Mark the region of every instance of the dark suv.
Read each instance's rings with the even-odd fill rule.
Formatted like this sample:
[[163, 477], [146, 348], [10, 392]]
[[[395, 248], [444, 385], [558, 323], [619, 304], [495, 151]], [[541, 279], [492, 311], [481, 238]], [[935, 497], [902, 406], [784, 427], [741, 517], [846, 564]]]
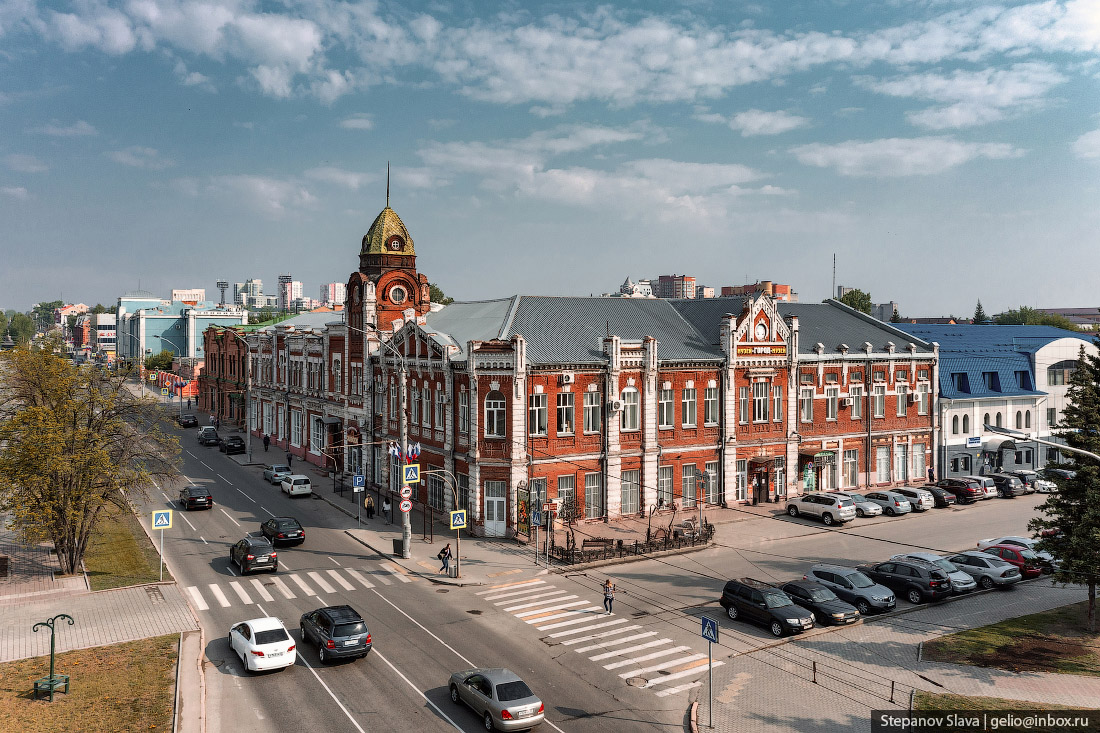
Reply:
[[912, 559], [890, 561], [871, 565], [860, 566], [860, 570], [874, 581], [893, 590], [915, 604], [947, 597], [951, 594], [951, 582], [946, 572], [930, 562]]
[[372, 647], [372, 638], [366, 624], [358, 612], [348, 605], [325, 607], [303, 614], [300, 620], [300, 629], [303, 642], [314, 642], [318, 648], [319, 661], [323, 663], [342, 657], [366, 657]]
[[976, 502], [984, 498], [984, 492], [982, 487], [971, 481], [964, 479], [949, 478], [937, 482], [936, 486], [953, 493], [960, 504]]
[[218, 445], [220, 440], [215, 428], [212, 426], [204, 426], [199, 429], [197, 439], [199, 444], [203, 446], [209, 446]]
[[774, 636], [780, 637], [787, 633], [799, 633], [812, 628], [814, 624], [814, 614], [796, 604], [779, 588], [766, 583], [748, 578], [728, 581], [724, 587], [720, 603], [731, 620], [741, 619], [767, 626]]
[[239, 541], [231, 548], [230, 555], [231, 562], [236, 563], [242, 575], [257, 570], [269, 570], [274, 573], [278, 570], [277, 554], [271, 542], [266, 537], [257, 537], [249, 535]]
[[191, 485], [180, 490], [179, 500], [180, 504], [183, 509], [188, 510], [199, 508], [212, 508], [214, 501], [210, 490], [204, 487]]
[[228, 455], [237, 454], [242, 454], [246, 452], [246, 445], [244, 440], [239, 436], [229, 436], [219, 440], [218, 445], [220, 451]]
[[782, 590], [798, 605], [810, 611], [814, 614], [816, 624], [835, 625], [851, 624], [859, 620], [861, 614], [854, 606], [839, 599], [833, 591], [819, 582], [807, 580], [795, 580], [782, 585]]
[[284, 516], [280, 517], [272, 517], [261, 524], [261, 533], [274, 544], [285, 543], [301, 544], [305, 539], [305, 530], [296, 518]]
[[1026, 489], [1022, 481], [1017, 477], [1004, 473], [995, 473], [986, 475], [993, 480], [999, 495], [1003, 498], [1013, 498], [1025, 494]]

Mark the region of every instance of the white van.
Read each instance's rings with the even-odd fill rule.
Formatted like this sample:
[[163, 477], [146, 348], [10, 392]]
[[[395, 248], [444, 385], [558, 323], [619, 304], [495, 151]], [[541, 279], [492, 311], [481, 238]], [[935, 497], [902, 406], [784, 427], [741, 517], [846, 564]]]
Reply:
[[987, 476], [962, 476], [963, 480], [971, 481], [981, 486], [984, 492], [984, 499], [998, 498], [999, 493], [992, 478]]
[[312, 491], [310, 479], [307, 476], [299, 474], [292, 474], [283, 478], [281, 485], [282, 490], [291, 496], [306, 495], [310, 495]]

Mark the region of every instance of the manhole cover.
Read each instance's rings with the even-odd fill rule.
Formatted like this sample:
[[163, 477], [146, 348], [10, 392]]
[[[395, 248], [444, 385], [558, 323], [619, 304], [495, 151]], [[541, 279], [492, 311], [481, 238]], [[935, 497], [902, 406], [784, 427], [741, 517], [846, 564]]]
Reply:
[[162, 603], [165, 599], [159, 586], [146, 586], [145, 589], [151, 603], [156, 604]]
[[631, 677], [626, 680], [626, 682], [629, 686], [640, 687], [645, 685], [649, 681], [645, 678], [637, 677]]
[[481, 615], [483, 611], [479, 610], [468, 610], [467, 613], [473, 615]]
[[449, 591], [449, 589], [437, 589], [436, 592], [439, 593], [448, 593]]

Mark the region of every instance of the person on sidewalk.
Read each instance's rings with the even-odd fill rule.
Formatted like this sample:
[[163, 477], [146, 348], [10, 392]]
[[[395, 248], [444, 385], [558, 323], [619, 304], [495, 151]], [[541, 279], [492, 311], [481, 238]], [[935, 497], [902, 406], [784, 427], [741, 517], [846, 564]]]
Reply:
[[269, 448], [270, 442], [270, 436], [267, 434], [263, 434], [263, 441], [264, 451], [267, 452]]
[[368, 495], [365, 501], [365, 507], [368, 520], [372, 520], [374, 516], [375, 510], [375, 505], [373, 497]]
[[292, 467], [293, 458], [293, 454], [289, 451], [287, 451], [286, 456], [286, 460], [287, 466], [288, 468]]
[[386, 517], [387, 524], [391, 523], [390, 511], [391, 513], [391, 504], [388, 497], [383, 500], [382, 510]]
[[438, 553], [437, 557], [442, 561], [442, 566], [438, 572], [444, 572], [449, 575], [449, 567], [452, 554], [450, 543], [449, 543]]
[[603, 587], [604, 601], [604, 607], [608, 616], [613, 615], [613, 602], [617, 588], [610, 579], [606, 579]]
[[187, 409], [190, 410], [191, 408], [191, 400], [189, 397], [187, 400]]

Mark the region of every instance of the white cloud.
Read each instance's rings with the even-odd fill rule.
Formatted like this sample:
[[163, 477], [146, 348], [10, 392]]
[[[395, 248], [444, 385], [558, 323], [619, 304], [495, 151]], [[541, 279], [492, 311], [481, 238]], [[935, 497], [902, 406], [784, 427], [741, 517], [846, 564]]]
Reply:
[[150, 170], [161, 170], [173, 166], [175, 162], [161, 157], [157, 150], [147, 147], [133, 146], [122, 150], [106, 152], [107, 157], [117, 163], [128, 166]]
[[[220, 199], [230, 198], [252, 209], [273, 219], [280, 219], [292, 212], [310, 208], [316, 203], [315, 197], [298, 181], [253, 175], [228, 175], [213, 177], [205, 187], [206, 192]], [[182, 184], [186, 188], [186, 181]]]
[[174, 73], [182, 85], [187, 86], [198, 87], [206, 91], [215, 92], [216, 88], [211, 79], [207, 76], [198, 72], [189, 71], [183, 61], [177, 61], [174, 67]]
[[258, 84], [261, 91], [266, 95], [278, 98], [286, 98], [291, 95], [292, 87], [292, 74], [289, 69], [279, 66], [268, 66], [262, 65], [252, 69], [251, 74]]
[[304, 175], [308, 178], [345, 187], [356, 191], [365, 183], [377, 179], [373, 175], [349, 171], [335, 167], [319, 167], [305, 171]]
[[840, 175], [891, 177], [937, 174], [977, 158], [1000, 159], [1020, 157], [1023, 151], [1008, 144], [963, 142], [950, 137], [925, 137], [909, 139], [892, 138], [867, 141], [849, 141], [832, 145], [817, 143], [794, 147], [789, 150], [802, 164], [819, 167], [833, 167]]
[[122, 12], [96, 3], [84, 5], [82, 14], [49, 12], [46, 18], [46, 23], [50, 34], [68, 51], [76, 51], [88, 47], [94, 47], [110, 55], [123, 55], [133, 50], [137, 42], [130, 18]]
[[728, 122], [731, 129], [740, 131], [743, 137], [780, 134], [795, 129], [807, 126], [810, 122], [809, 118], [796, 115], [783, 111], [765, 111], [757, 109], [750, 109], [733, 116]]
[[13, 171], [23, 173], [40, 173], [48, 171], [49, 167], [40, 161], [33, 155], [21, 154], [11, 154], [5, 157], [4, 161], [7, 167]]
[[28, 132], [53, 136], [60, 137], [92, 136], [98, 134], [96, 129], [92, 125], [85, 121], [79, 120], [69, 125], [65, 125], [57, 120], [52, 120], [49, 124], [28, 130]]
[[339, 126], [346, 129], [367, 130], [373, 129], [374, 123], [371, 115], [367, 113], [356, 113], [347, 117], [340, 121]]
[[1082, 135], [1073, 143], [1073, 151], [1079, 158], [1088, 159], [1100, 159], [1100, 128]]
[[25, 187], [5, 186], [0, 188], [0, 194], [8, 196], [17, 200], [27, 200], [29, 197], [27, 189]]

